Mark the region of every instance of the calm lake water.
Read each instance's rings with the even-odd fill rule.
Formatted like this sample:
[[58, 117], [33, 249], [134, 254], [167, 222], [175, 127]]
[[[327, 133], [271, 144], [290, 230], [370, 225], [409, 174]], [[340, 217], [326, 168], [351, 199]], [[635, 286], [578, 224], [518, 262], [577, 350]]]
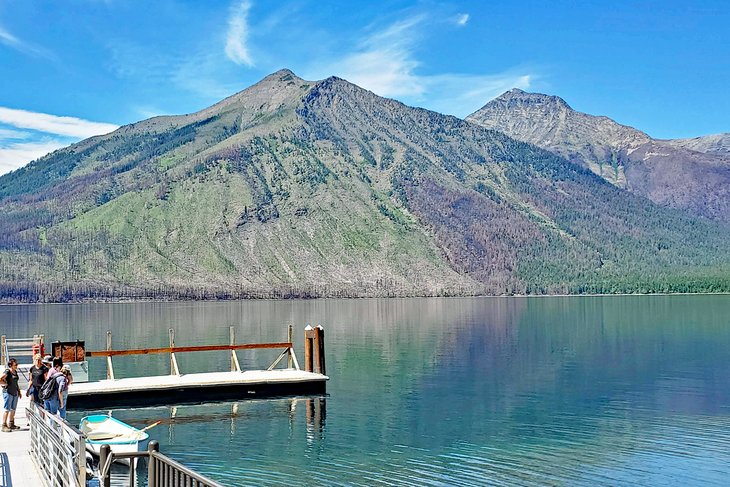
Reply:
[[[298, 358], [302, 361], [303, 328], [307, 323], [325, 326], [329, 381], [327, 396], [242, 401], [168, 407], [114, 410], [113, 415], [140, 426], [162, 419], [164, 423], [149, 431], [164, 453], [228, 485], [728, 485], [730, 477], [730, 296], [634, 296], [600, 297], [339, 300], [0, 306], [1, 332], [13, 337], [45, 332], [47, 340], [85, 338], [88, 349], [103, 349], [106, 330], [112, 330], [115, 348], [166, 346], [168, 328], [175, 328], [177, 345], [226, 343], [230, 324], [242, 342], [285, 341], [287, 324], [294, 324]], [[118, 357], [114, 362], [117, 377], [169, 373], [169, 357], [163, 356]], [[178, 355], [181, 372], [224, 370], [230, 365], [226, 351]], [[243, 368], [264, 368], [274, 359], [279, 351], [263, 350], [239, 354]], [[90, 361], [92, 379], [105, 377], [104, 361]], [[76, 422], [84, 413], [76, 411], [69, 416]]]

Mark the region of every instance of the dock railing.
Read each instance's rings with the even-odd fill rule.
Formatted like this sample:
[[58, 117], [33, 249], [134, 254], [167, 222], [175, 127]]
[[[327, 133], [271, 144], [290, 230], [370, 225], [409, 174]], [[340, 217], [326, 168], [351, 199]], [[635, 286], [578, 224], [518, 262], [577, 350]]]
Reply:
[[86, 453], [84, 437], [80, 431], [57, 416], [49, 413], [31, 403], [26, 410], [28, 420], [30, 424], [30, 456], [38, 471], [45, 487], [81, 487], [86, 485]]
[[137, 460], [141, 458], [147, 459], [147, 487], [223, 487], [223, 485], [208, 478], [192, 470], [160, 453], [158, 444], [155, 440], [149, 442], [148, 451], [123, 453], [113, 453], [108, 445], [102, 445], [100, 459], [100, 487], [111, 487], [111, 464], [117, 460], [128, 460], [130, 465], [128, 480], [130, 487], [135, 486]]
[[[112, 357], [121, 356], [170, 353], [170, 375], [181, 375], [176, 356], [177, 353], [208, 351], [217, 351], [228, 350], [231, 354], [231, 371], [242, 372], [236, 352], [238, 350], [265, 349], [284, 349], [267, 370], [273, 370], [284, 358], [288, 358], [287, 364], [290, 369], [293, 365], [296, 370], [300, 370], [298, 362], [293, 348], [292, 335], [292, 329], [291, 324], [288, 328], [288, 342], [242, 344], [236, 344], [234, 328], [229, 326], [229, 344], [221, 345], [176, 346], [174, 329], [168, 329], [170, 346], [154, 348], [116, 350], [112, 348], [112, 332], [107, 330], [106, 345], [106, 350], [90, 351], [85, 352], [86, 357], [107, 357], [107, 379], [115, 380]], [[322, 365], [323, 363], [323, 350], [322, 352]], [[309, 367], [306, 371], [312, 371]], [[323, 365], [319, 368], [324, 369]]]

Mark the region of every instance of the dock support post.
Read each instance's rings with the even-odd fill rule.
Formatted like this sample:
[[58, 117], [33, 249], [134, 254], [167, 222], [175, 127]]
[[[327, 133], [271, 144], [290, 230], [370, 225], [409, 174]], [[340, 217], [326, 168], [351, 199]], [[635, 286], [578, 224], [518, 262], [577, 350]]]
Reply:
[[313, 372], [314, 341], [314, 337], [315, 333], [313, 328], [308, 324], [305, 328], [305, 353], [304, 357], [305, 367], [305, 371], [309, 372]]
[[[231, 349], [231, 371], [241, 372], [240, 364], [239, 363], [235, 349]], [[229, 342], [231, 346], [235, 346], [235, 330], [233, 326], [229, 326]]]
[[[288, 350], [288, 355], [287, 368], [290, 369], [292, 368], [293, 362], [292, 356], [293, 352], [291, 346]], [[293, 338], [293, 328], [291, 324], [289, 324], [288, 327], [288, 337], [287, 341], [292, 344]]]
[[314, 329], [314, 372], [322, 374], [326, 374], [325, 365], [324, 333], [324, 329], [321, 325], [317, 325]]
[[149, 455], [148, 460], [148, 487], [159, 487], [158, 481], [157, 464], [157, 459], [154, 457], [153, 452], [159, 452], [159, 443], [155, 440], [149, 441], [148, 448]]
[[[171, 375], [180, 375], [178, 365], [176, 359], [175, 353], [171, 351], [170, 359]], [[169, 333], [170, 349], [174, 349], [175, 345], [174, 338], [174, 329], [170, 328]]]
[[[111, 355], [107, 355], [107, 380], [114, 380], [114, 373], [113, 368], [112, 359]], [[111, 352], [112, 348], [112, 332], [108, 329], [106, 336], [106, 350]]]

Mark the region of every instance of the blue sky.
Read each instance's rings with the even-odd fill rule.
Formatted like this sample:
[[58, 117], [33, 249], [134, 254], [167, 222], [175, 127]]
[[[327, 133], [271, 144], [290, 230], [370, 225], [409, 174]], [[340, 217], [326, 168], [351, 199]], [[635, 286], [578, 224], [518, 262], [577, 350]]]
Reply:
[[154, 115], [194, 112], [244, 88], [284, 66], [305, 79], [315, 80], [337, 75], [382, 95], [414, 105], [464, 117], [511, 87], [559, 95], [577, 110], [608, 116], [660, 138], [688, 137], [730, 131], [730, 2], [724, 1], [461, 1], [367, 1], [289, 0], [179, 1], [65, 0], [0, 0], [0, 174], [64, 145]]

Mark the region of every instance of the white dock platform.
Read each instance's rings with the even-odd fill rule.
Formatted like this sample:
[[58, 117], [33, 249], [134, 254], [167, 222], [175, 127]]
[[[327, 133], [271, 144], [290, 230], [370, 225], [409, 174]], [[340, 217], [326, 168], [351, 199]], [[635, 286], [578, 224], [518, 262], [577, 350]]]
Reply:
[[26, 409], [29, 405], [30, 400], [23, 394], [19, 400], [14, 423], [22, 428], [11, 433], [0, 433], [0, 485], [18, 487], [34, 487], [43, 485], [39, 474], [30, 456], [30, 431], [26, 414]]
[[167, 404], [181, 402], [196, 402], [213, 399], [236, 399], [299, 394], [319, 394], [325, 392], [328, 377], [322, 374], [292, 369], [220, 372], [126, 378], [72, 384], [69, 388], [68, 407], [72, 409], [89, 409], [103, 407], [138, 406], [156, 404]]

